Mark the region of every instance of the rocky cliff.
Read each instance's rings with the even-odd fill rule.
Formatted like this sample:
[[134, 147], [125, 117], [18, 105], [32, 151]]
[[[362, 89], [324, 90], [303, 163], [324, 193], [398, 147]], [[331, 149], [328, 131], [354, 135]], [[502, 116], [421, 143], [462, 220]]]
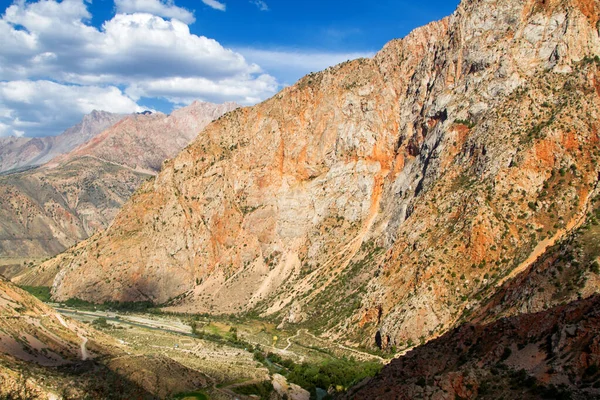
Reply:
[[237, 110], [217, 120], [128, 201], [109, 229], [43, 265], [36, 273], [53, 283], [53, 296], [60, 300], [76, 296], [91, 301], [120, 300], [151, 300], [185, 312], [239, 313], [251, 310], [285, 323], [301, 324], [335, 337], [385, 349], [400, 349], [447, 331], [507, 281], [528, 268], [538, 256], [582, 223], [598, 185], [600, 78], [599, 4], [595, 1], [573, 0], [464, 0], [453, 15], [412, 32], [406, 38], [388, 43], [374, 58], [351, 61], [308, 76], [257, 106]]
[[35, 138], [22, 138], [10, 137], [0, 138], [0, 172], [22, 169], [44, 164], [59, 155], [67, 153], [84, 143], [125, 117], [122, 115], [93, 110], [90, 114], [85, 115], [80, 123], [68, 129], [60, 135]]
[[158, 172], [164, 160], [175, 155], [193, 139], [211, 120], [238, 106], [232, 103], [220, 105], [198, 102], [175, 111], [169, 116], [161, 113], [128, 116], [69, 153], [55, 158], [47, 164], [33, 170], [0, 176], [0, 257], [8, 258], [45, 257], [53, 256], [96, 232], [108, 226], [122, 205], [142, 182]]

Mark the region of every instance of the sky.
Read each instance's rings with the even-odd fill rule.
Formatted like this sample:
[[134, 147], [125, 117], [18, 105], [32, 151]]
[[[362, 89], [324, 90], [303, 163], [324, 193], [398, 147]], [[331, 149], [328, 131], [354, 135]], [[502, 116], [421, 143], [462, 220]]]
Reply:
[[234, 101], [242, 105], [251, 105], [266, 99], [305, 75], [350, 59], [372, 56], [390, 40], [404, 36], [417, 27], [452, 14], [459, 0], [422, 2], [395, 0], [301, 0], [54, 0], [14, 1], [0, 0], [0, 136], [43, 136], [60, 134], [94, 109], [120, 113], [154, 110], [167, 113], [198, 100], [218, 103]]

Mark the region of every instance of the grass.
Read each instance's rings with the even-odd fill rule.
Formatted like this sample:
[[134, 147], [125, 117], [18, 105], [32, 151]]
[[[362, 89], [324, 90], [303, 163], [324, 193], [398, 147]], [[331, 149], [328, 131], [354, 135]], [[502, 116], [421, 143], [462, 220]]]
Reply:
[[40, 286], [21, 286], [21, 288], [37, 298], [43, 302], [47, 302], [51, 301], [51, 292], [50, 294], [51, 289], [50, 287]]
[[272, 353], [265, 354], [257, 350], [255, 353], [255, 359], [267, 367], [271, 373], [278, 373], [286, 377], [289, 382], [294, 383], [309, 391], [311, 395], [311, 399], [316, 398], [316, 393], [317, 387], [326, 390], [333, 387], [342, 392], [367, 377], [372, 377], [381, 371], [383, 364], [376, 362], [361, 362], [346, 358], [326, 360], [318, 363], [310, 363], [304, 362], [298, 364], [289, 359], [282, 358], [280, 355]]
[[269, 381], [263, 381], [263, 382], [247, 385], [234, 387], [232, 390], [236, 393], [243, 395], [253, 395], [257, 396], [262, 399], [269, 399], [274, 389], [272, 383]]

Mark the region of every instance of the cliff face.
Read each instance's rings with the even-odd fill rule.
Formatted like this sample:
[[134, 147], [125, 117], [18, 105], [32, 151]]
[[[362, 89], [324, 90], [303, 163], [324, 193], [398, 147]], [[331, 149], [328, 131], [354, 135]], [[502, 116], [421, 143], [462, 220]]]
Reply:
[[232, 103], [220, 105], [197, 102], [189, 106], [175, 111], [169, 116], [159, 113], [148, 115], [130, 115], [67, 154], [56, 157], [48, 163], [36, 169], [0, 177], [0, 257], [19, 258], [47, 257], [55, 255], [98, 231], [107, 227], [123, 204], [143, 181], [156, 174], [164, 160], [175, 155], [196, 136], [211, 120], [238, 106]]
[[403, 39], [390, 42], [374, 58], [351, 61], [308, 76], [257, 106], [237, 110], [214, 122], [126, 204], [109, 229], [43, 265], [37, 272], [53, 279], [53, 295], [58, 299], [170, 301], [174, 309], [195, 312], [233, 313], [254, 310], [288, 323], [298, 323], [370, 345], [399, 348], [445, 331], [511, 276], [528, 267], [545, 249], [579, 224], [598, 182], [598, 153], [599, 65], [592, 57], [600, 52], [598, 3], [572, 0], [538, 1], [464, 1], [452, 16], [418, 29]]
[[21, 169], [43, 164], [49, 161], [56, 156], [67, 153], [75, 148], [91, 139], [95, 136], [114, 124], [124, 117], [123, 115], [115, 114], [103, 111], [98, 111], [94, 110], [89, 114], [85, 115], [80, 123], [68, 129], [60, 135], [54, 136], [35, 138], [18, 138], [12, 137], [0, 138], [0, 172], [3, 172], [16, 169]]

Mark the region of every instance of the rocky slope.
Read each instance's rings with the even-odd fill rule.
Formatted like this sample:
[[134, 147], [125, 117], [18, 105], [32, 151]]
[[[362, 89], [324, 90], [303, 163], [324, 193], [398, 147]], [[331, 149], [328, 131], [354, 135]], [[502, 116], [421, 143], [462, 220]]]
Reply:
[[501, 317], [509, 317], [524, 313], [533, 313], [583, 298], [589, 297], [598, 292], [600, 285], [600, 268], [597, 260], [600, 255], [600, 197], [596, 196], [590, 203], [589, 211], [583, 224], [569, 233], [561, 240], [549, 248], [522, 273], [506, 281], [501, 287], [490, 290], [486, 300], [463, 315], [464, 319], [478, 324], [490, 322]]
[[43, 166], [29, 171], [0, 176], [0, 257], [8, 258], [43, 257], [53, 256], [89, 236], [100, 229], [106, 228], [122, 205], [142, 182], [158, 172], [163, 161], [176, 154], [195, 137], [209, 121], [238, 106], [231, 103], [220, 105], [197, 102], [189, 106], [175, 111], [169, 116], [159, 113], [148, 115], [130, 115], [67, 154], [59, 156]]
[[[0, 278], [0, 397], [8, 399], [80, 399], [84, 398], [105, 399], [145, 399], [166, 398], [168, 393], [197, 389], [207, 385], [206, 377], [166, 357], [158, 356], [129, 356], [130, 350], [111, 337], [61, 315], [29, 294]], [[162, 379], [156, 379], [160, 373]]]
[[525, 314], [486, 325], [464, 325], [390, 363], [374, 378], [358, 385], [346, 394], [347, 399], [496, 399], [502, 398], [517, 399], [567, 398], [574, 399], [591, 399], [600, 397], [600, 297], [595, 296], [588, 299], [561, 306], [536, 314]]
[[65, 154], [94, 137], [123, 118], [125, 116], [102, 111], [93, 110], [90, 114], [84, 116], [81, 122], [57, 136], [34, 138], [26, 138], [6, 137], [0, 138], [0, 172], [4, 172], [17, 169], [22, 169], [46, 163], [58, 155]]
[[599, 172], [598, 111], [600, 107], [599, 2], [579, 0], [518, 1], [464, 0], [452, 16], [420, 28], [403, 39], [390, 42], [374, 58], [351, 61], [309, 76], [255, 107], [236, 110], [210, 125], [201, 136], [166, 165], [156, 179], [145, 183], [120, 212], [109, 229], [41, 266], [35, 273], [52, 285], [55, 299], [78, 297], [93, 301], [118, 300], [151, 300], [187, 312], [233, 313], [254, 311], [284, 323], [296, 323], [351, 341], [387, 349], [400, 349], [447, 331], [509, 279], [528, 268], [537, 256], [581, 224], [597, 188]]

